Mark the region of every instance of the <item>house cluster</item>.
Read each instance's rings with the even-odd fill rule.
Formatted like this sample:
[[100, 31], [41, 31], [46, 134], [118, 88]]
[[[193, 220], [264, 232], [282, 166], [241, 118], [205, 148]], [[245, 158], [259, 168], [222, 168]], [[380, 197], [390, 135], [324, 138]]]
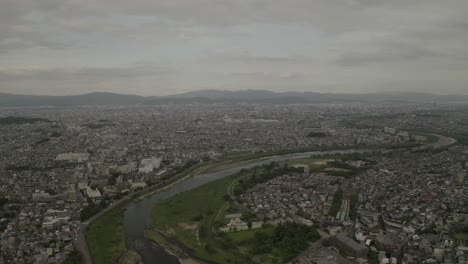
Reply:
[[334, 198], [334, 195], [345, 178], [338, 176], [331, 176], [325, 173], [293, 173], [277, 177], [264, 183], [255, 185], [253, 188], [248, 189], [245, 193], [240, 195], [239, 200], [243, 205], [254, 212], [262, 219], [271, 224], [278, 224], [293, 221], [310, 225], [314, 222], [321, 222], [328, 218], [328, 214]]
[[390, 259], [403, 259], [406, 263], [462, 263], [466, 256], [466, 252], [463, 248], [466, 242], [456, 235], [468, 226], [468, 187], [465, 183], [466, 160], [465, 156], [466, 150], [461, 147], [454, 146], [443, 150], [426, 150], [422, 152], [407, 152], [376, 157], [376, 168], [367, 171], [358, 177], [353, 183], [354, 187], [359, 193], [358, 218], [354, 226], [355, 238], [360, 242], [372, 245], [371, 249], [386, 256]]

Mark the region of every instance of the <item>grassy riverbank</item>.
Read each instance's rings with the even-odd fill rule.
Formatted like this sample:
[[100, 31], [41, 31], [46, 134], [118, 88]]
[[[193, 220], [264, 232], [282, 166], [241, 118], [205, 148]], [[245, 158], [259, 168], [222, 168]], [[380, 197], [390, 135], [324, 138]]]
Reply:
[[103, 215], [95, 220], [88, 226], [87, 231], [86, 238], [95, 264], [106, 263], [116, 263], [125, 250], [125, 239], [123, 227], [123, 216], [126, 204], [125, 204], [113, 209]]
[[127, 205], [131, 203], [133, 199], [144, 196], [152, 192], [170, 185], [179, 180], [194, 175], [197, 171], [201, 171], [202, 166], [201, 162], [184, 171], [160, 185], [149, 188], [133, 194], [130, 198], [92, 221], [87, 227], [86, 232], [86, 238], [90, 252], [92, 256], [94, 263], [98, 264], [103, 263], [114, 263], [121, 257], [125, 250], [125, 237], [123, 223], [123, 217]]
[[235, 255], [227, 254], [225, 256], [213, 254], [209, 248], [216, 248], [216, 241], [209, 240], [212, 220], [217, 215], [218, 211], [227, 201], [226, 197], [228, 188], [231, 184], [240, 175], [235, 175], [212, 182], [187, 192], [182, 193], [160, 202], [156, 204], [152, 211], [152, 219], [151, 226], [168, 235], [177, 239], [187, 247], [193, 250], [194, 254], [200, 257], [216, 261], [222, 261], [226, 259], [235, 259]]
[[153, 186], [152, 188], [146, 189], [132, 195], [129, 199], [95, 219], [91, 221], [86, 230], [86, 238], [90, 252], [94, 261], [96, 264], [113, 262], [119, 259], [125, 250], [125, 235], [123, 229], [123, 216], [127, 205], [133, 200], [139, 197], [142, 197], [182, 179], [203, 173], [210, 169], [222, 166], [232, 166], [233, 162], [228, 162], [224, 160], [210, 161], [203, 163], [199, 163], [187, 169], [158, 186]]

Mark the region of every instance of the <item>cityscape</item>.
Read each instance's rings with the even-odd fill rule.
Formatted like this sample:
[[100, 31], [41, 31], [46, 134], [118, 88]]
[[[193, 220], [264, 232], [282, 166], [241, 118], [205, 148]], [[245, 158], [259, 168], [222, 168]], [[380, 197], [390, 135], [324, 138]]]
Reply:
[[[3, 263], [66, 263], [71, 258], [88, 254], [96, 260], [96, 254], [111, 254], [91, 247], [96, 231], [90, 227], [127, 201], [173, 186], [184, 180], [181, 176], [195, 178], [243, 167], [244, 174], [254, 170], [257, 177], [238, 180], [230, 195], [225, 219], [213, 218], [215, 228], [203, 236], [218, 236], [222, 233], [260, 232], [290, 223], [311, 227], [319, 233], [319, 239], [312, 241], [288, 261], [299, 263], [412, 263], [465, 263], [468, 254], [467, 235], [468, 217], [466, 172], [468, 167], [468, 148], [465, 144], [467, 127], [465, 105], [404, 104], [292, 104], [284, 105], [232, 103], [126, 106], [24, 109], [3, 109], [0, 123], [1, 179], [0, 194], [2, 198], [1, 227], [1, 250]], [[183, 261], [206, 260], [206, 256], [168, 239], [166, 250]], [[128, 241], [126, 246], [114, 253], [115, 260], [124, 263], [137, 263], [143, 259]], [[205, 243], [199, 234], [205, 215], [201, 214], [199, 219], [191, 219], [187, 226], [188, 234], [196, 233], [200, 244]], [[285, 261], [280, 253], [267, 260], [250, 259], [255, 263]], [[183, 243], [184, 239], [177, 231], [171, 235]], [[270, 155], [283, 158], [268, 163]], [[218, 258], [208, 259], [219, 264]], [[171, 236], [167, 231], [159, 229], [164, 234]], [[297, 157], [292, 153], [306, 153]], [[248, 251], [244, 255], [257, 255]], [[199, 173], [190, 169], [198, 167]]]
[[64, 0], [0, 0], [0, 264], [468, 264], [468, 0]]

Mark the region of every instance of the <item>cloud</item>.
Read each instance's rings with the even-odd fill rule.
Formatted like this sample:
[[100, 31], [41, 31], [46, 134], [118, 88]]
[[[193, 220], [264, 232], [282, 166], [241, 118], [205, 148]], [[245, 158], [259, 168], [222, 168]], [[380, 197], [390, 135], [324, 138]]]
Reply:
[[[3, 0], [0, 9], [0, 91], [13, 91], [18, 90], [45, 93], [49, 91], [64, 93], [76, 90], [104, 89], [114, 91], [136, 86], [139, 93], [164, 93], [162, 86], [180, 90], [190, 90], [204, 88], [262, 88], [286, 86], [292, 89], [329, 89], [334, 86], [343, 91], [377, 91], [401, 89], [412, 89], [420, 91], [437, 91], [443, 81], [446, 91], [461, 92], [468, 79], [462, 72], [468, 69], [468, 41], [467, 26], [468, 0], [288, 0], [241, 0], [231, 1], [209, 0], [173, 0], [169, 1], [133, 0]], [[138, 61], [146, 61], [142, 66], [135, 66]]]

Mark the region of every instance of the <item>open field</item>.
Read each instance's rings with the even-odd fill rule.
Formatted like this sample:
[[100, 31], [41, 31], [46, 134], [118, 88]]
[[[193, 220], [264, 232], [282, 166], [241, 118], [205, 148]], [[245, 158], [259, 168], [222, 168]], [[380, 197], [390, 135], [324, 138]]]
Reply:
[[123, 226], [123, 220], [124, 206], [119, 206], [96, 219], [92, 224], [88, 226], [86, 237], [95, 264], [106, 263], [112, 263], [116, 262], [125, 250], [125, 242]]
[[[225, 262], [227, 258], [235, 259], [235, 255], [223, 254], [217, 254], [209, 249], [218, 247], [216, 241], [212, 241], [210, 238], [212, 219], [216, 216], [218, 212], [227, 202], [227, 190], [236, 177], [231, 176], [207, 184], [187, 192], [182, 193], [156, 204], [152, 211], [152, 217], [151, 226], [177, 239], [194, 252], [199, 257], [217, 261]], [[197, 239], [197, 232], [200, 240], [200, 244]]]
[[118, 260], [125, 250], [125, 236], [123, 228], [123, 217], [126, 207], [132, 200], [132, 198], [144, 197], [154, 191], [170, 185], [186, 177], [196, 174], [204, 170], [203, 164], [199, 163], [187, 169], [163, 183], [162, 185], [152, 187], [133, 194], [129, 198], [95, 219], [91, 219], [89, 224], [86, 229], [86, 239], [93, 261], [98, 264], [102, 263], [106, 263], [110, 260], [114, 261]]
[[411, 133], [414, 137], [416, 141], [416, 142], [421, 143], [425, 143], [429, 144], [437, 142], [439, 139], [440, 138], [435, 135], [422, 133]]
[[274, 227], [268, 225], [259, 230], [258, 229], [254, 230], [246, 230], [226, 233], [226, 236], [234, 241], [234, 242], [239, 243], [253, 239], [256, 234], [261, 233], [268, 234], [272, 234], [274, 231]]

